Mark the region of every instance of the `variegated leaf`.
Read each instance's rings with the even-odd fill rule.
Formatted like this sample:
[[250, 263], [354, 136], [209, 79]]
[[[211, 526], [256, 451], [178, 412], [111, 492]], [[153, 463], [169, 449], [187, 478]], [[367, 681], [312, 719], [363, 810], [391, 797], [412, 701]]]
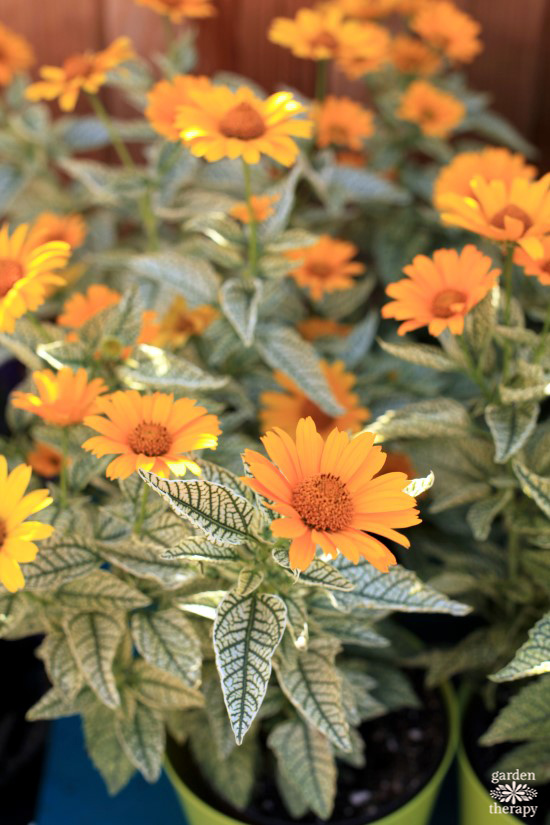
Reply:
[[134, 663], [132, 669], [131, 689], [142, 703], [158, 709], [183, 709], [198, 708], [204, 706], [204, 698], [200, 691], [188, 686], [170, 672], [156, 667], [141, 659], [137, 659]]
[[73, 654], [66, 636], [62, 631], [50, 631], [38, 649], [37, 654], [43, 661], [50, 680], [69, 701], [76, 696], [83, 684], [83, 677]]
[[263, 572], [250, 568], [244, 568], [240, 573], [234, 589], [235, 594], [240, 597], [245, 597], [258, 589], [264, 578]]
[[540, 409], [539, 404], [533, 402], [521, 405], [510, 405], [505, 407], [497, 405], [489, 405], [485, 411], [485, 418], [491, 432], [495, 445], [495, 463], [505, 463], [524, 446], [536, 427]]
[[127, 757], [116, 733], [115, 724], [116, 717], [114, 713], [97, 702], [83, 717], [83, 727], [86, 749], [91, 760], [104, 779], [110, 794], [116, 794], [126, 785], [135, 772], [135, 768]]
[[323, 587], [330, 590], [347, 591], [352, 591], [354, 586], [352, 582], [337, 571], [333, 565], [315, 558], [306, 571], [295, 574], [290, 566], [288, 548], [279, 547], [275, 547], [272, 552], [273, 557], [276, 562], [287, 571], [301, 584], [311, 586]]
[[541, 510], [550, 518], [550, 477], [545, 477], [538, 475], [527, 468], [524, 464], [517, 460], [514, 460], [512, 465], [522, 491], [525, 495], [534, 500]]
[[245, 346], [249, 347], [253, 343], [258, 314], [258, 308], [262, 292], [262, 282], [258, 280], [254, 281], [250, 288], [239, 278], [231, 278], [224, 282], [219, 294], [220, 305], [226, 317], [233, 327]]
[[171, 560], [164, 555], [159, 557], [158, 549], [138, 540], [134, 537], [131, 541], [115, 543], [102, 546], [100, 550], [102, 556], [117, 567], [137, 577], [154, 581], [160, 584], [167, 590], [175, 589], [194, 580], [197, 572], [188, 568], [180, 562]]
[[211, 543], [206, 536], [194, 536], [186, 539], [176, 546], [166, 551], [162, 554], [162, 558], [171, 559], [173, 560], [178, 559], [211, 563], [224, 564], [239, 561], [239, 557], [236, 550], [233, 545], [219, 545]]
[[395, 344], [380, 340], [379, 342], [382, 349], [386, 352], [395, 357], [415, 365], [445, 372], [451, 372], [456, 371], [457, 365], [455, 361], [440, 348], [435, 346], [423, 344]]
[[165, 746], [165, 730], [161, 714], [156, 710], [138, 701], [133, 715], [119, 714], [116, 719], [116, 732], [123, 749], [131, 763], [137, 768], [147, 781], [154, 782], [159, 778], [162, 768]]
[[376, 433], [378, 442], [400, 438], [431, 439], [439, 436], [446, 437], [467, 435], [470, 427], [470, 417], [464, 406], [458, 402], [451, 399], [437, 398], [437, 399], [412, 403], [395, 410], [390, 410], [368, 425], [368, 431]]
[[194, 687], [199, 683], [202, 658], [200, 643], [189, 621], [176, 607], [156, 612], [135, 612], [131, 618], [132, 637], [139, 652], [149, 663], [173, 674], [190, 687]]
[[56, 592], [56, 599], [60, 605], [67, 607], [84, 611], [104, 611], [109, 613], [115, 610], [129, 610], [148, 606], [151, 602], [145, 595], [135, 588], [127, 584], [116, 576], [106, 571], [98, 570], [65, 584]]
[[495, 682], [511, 681], [550, 672], [550, 613], [546, 613], [530, 630], [528, 640], [519, 648], [514, 657], [506, 666], [490, 677]]
[[489, 729], [480, 739], [480, 743], [484, 745], [491, 745], [503, 742], [531, 739], [543, 740], [550, 738], [550, 721], [548, 710], [550, 699], [550, 676], [545, 675], [530, 683], [513, 696], [510, 701], [499, 714]]
[[130, 259], [128, 263], [129, 268], [138, 275], [161, 283], [165, 288], [168, 284], [174, 290], [183, 294], [186, 300], [191, 307], [207, 304], [216, 304], [220, 283], [220, 279], [211, 265], [206, 260], [181, 254], [173, 250], [163, 250], [152, 254], [139, 255]]
[[72, 700], [69, 700], [65, 694], [57, 687], [53, 687], [43, 695], [38, 702], [29, 709], [26, 714], [26, 719], [31, 722], [39, 720], [51, 720], [75, 715], [83, 712], [90, 704], [89, 697], [84, 696], [84, 691]]
[[40, 551], [35, 561], [25, 566], [25, 580], [26, 588], [30, 590], [52, 590], [73, 579], [84, 576], [100, 566], [101, 560], [94, 546], [89, 540], [73, 535], [60, 535], [54, 534], [51, 539], [41, 544]]
[[431, 471], [426, 477], [413, 479], [407, 485], [402, 491], [414, 498], [416, 498], [431, 488], [434, 484], [435, 478], [433, 471]]
[[78, 614], [67, 620], [66, 630], [73, 654], [88, 684], [104, 704], [111, 708], [120, 706], [120, 698], [112, 668], [115, 654], [123, 633], [123, 626], [114, 616], [96, 612]]
[[167, 391], [174, 390], [196, 391], [216, 390], [225, 387], [230, 379], [226, 376], [214, 375], [206, 372], [194, 363], [176, 355], [171, 354], [162, 349], [146, 344], [142, 344], [134, 350], [133, 359], [118, 369], [117, 373], [120, 379], [129, 387], [140, 390], [154, 390]]

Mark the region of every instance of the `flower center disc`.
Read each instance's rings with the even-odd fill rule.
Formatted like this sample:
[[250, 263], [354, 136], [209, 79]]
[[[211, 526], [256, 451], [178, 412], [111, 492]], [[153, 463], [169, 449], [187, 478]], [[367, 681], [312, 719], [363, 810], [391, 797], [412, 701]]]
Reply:
[[324, 31], [319, 33], [316, 37], [312, 39], [311, 44], [312, 47], [323, 47], [331, 50], [335, 50], [338, 44], [338, 42], [334, 36], [328, 31]]
[[330, 532], [335, 532], [345, 529], [351, 524], [353, 516], [353, 504], [351, 496], [344, 483], [338, 478], [331, 474], [319, 474], [308, 478], [299, 483], [293, 490], [291, 503], [305, 524], [311, 529]]
[[309, 263], [307, 267], [312, 274], [317, 278], [326, 279], [330, 277], [333, 272], [333, 268], [330, 264], [320, 261], [318, 261]]
[[466, 294], [460, 291], [452, 289], [440, 291], [435, 297], [432, 304], [432, 311], [434, 316], [440, 318], [448, 318], [458, 312], [463, 311], [466, 300]]
[[90, 75], [94, 68], [94, 61], [92, 55], [74, 55], [74, 56], [67, 58], [64, 65], [64, 69], [67, 80], [72, 80], [79, 77], [86, 77]]
[[523, 232], [525, 232], [534, 225], [530, 217], [522, 208], [511, 203], [499, 211], [494, 215], [490, 223], [493, 226], [500, 229], [506, 229], [504, 217], [509, 217], [521, 221], [523, 224]]
[[0, 549], [1, 549], [4, 543], [7, 536], [7, 528], [6, 524], [4, 520], [0, 519]]
[[23, 276], [23, 268], [18, 262], [10, 259], [0, 259], [0, 297], [4, 297], [18, 280]]
[[128, 443], [132, 450], [137, 454], [143, 454], [150, 457], [163, 455], [167, 453], [171, 445], [172, 441], [171, 437], [168, 431], [164, 426], [157, 423], [148, 423], [142, 422], [135, 427], [128, 437]]
[[265, 124], [263, 119], [253, 106], [247, 102], [243, 101], [228, 111], [221, 120], [219, 126], [220, 130], [225, 137], [236, 138], [242, 140], [251, 140], [261, 137], [265, 132]]

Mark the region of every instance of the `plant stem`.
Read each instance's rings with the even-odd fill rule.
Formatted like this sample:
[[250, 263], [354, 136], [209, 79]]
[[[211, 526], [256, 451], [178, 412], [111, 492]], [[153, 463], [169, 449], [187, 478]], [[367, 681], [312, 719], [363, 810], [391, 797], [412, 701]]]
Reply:
[[243, 172], [245, 189], [245, 193], [249, 217], [248, 234], [248, 251], [249, 273], [252, 279], [256, 277], [258, 268], [258, 228], [252, 203], [252, 192], [250, 168], [247, 162], [243, 158]]
[[317, 60], [316, 65], [315, 92], [315, 99], [321, 104], [324, 100], [327, 93], [330, 62], [329, 60]]
[[60, 510], [64, 510], [68, 502], [68, 480], [67, 473], [68, 451], [68, 446], [69, 438], [67, 429], [63, 429], [62, 438], [62, 457], [60, 471]]
[[540, 334], [540, 341], [534, 353], [533, 358], [533, 362], [537, 363], [541, 356], [544, 350], [550, 331], [550, 303], [549, 305], [546, 314], [544, 322], [543, 327]]
[[510, 524], [507, 525], [508, 533], [508, 563], [509, 579], [516, 579], [519, 569], [519, 534], [514, 530]]
[[[507, 326], [510, 324], [511, 316], [512, 288], [513, 284], [512, 273], [513, 275], [513, 264], [514, 244], [508, 244], [503, 267], [503, 276], [505, 291], [504, 321]], [[503, 382], [506, 381], [509, 368], [511, 349], [511, 342], [505, 340], [503, 354]]]
[[467, 366], [467, 374], [481, 390], [488, 401], [493, 401], [493, 395], [492, 391], [488, 385], [479, 364], [476, 363], [468, 348], [463, 336], [457, 336], [456, 340], [457, 340], [465, 358]]
[[[105, 127], [116, 153], [124, 168], [130, 171], [137, 172], [137, 167], [127, 147], [121, 138], [108, 112], [100, 99], [97, 95], [89, 94], [88, 97], [96, 115]], [[146, 192], [140, 197], [138, 204], [141, 218], [147, 235], [149, 247], [155, 251], [159, 248], [158, 236], [156, 220], [152, 207], [150, 193]]]
[[141, 536], [142, 529], [146, 514], [146, 509], [148, 498], [149, 492], [149, 488], [147, 484], [144, 484], [142, 493], [141, 498], [140, 509], [134, 527], [134, 531], [138, 537], [142, 537]]

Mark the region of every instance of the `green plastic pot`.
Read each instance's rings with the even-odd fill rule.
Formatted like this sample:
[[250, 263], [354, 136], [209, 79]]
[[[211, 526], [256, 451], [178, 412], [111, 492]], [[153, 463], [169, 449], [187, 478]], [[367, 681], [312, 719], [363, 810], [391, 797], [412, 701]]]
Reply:
[[490, 812], [490, 806], [496, 802], [490, 795], [488, 791], [482, 784], [471, 764], [462, 741], [461, 740], [458, 750], [458, 774], [460, 805], [460, 817], [461, 825], [486, 825], [495, 821], [511, 824], [524, 822], [511, 814], [495, 813]]
[[[444, 755], [439, 766], [427, 784], [411, 799], [403, 807], [384, 817], [375, 821], [376, 825], [426, 825], [429, 821], [440, 787], [453, 759], [457, 747], [459, 732], [459, 717], [458, 702], [451, 685], [443, 685], [442, 692], [448, 716], [449, 737]], [[227, 816], [214, 809], [189, 789], [178, 775], [167, 759], [166, 770], [179, 798], [189, 825], [242, 825], [242, 821]]]

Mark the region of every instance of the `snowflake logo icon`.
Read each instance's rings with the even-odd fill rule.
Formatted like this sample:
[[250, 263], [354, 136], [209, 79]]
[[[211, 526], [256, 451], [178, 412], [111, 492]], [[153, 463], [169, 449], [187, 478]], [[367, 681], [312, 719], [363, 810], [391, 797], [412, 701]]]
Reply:
[[499, 785], [494, 789], [490, 791], [491, 797], [501, 802], [510, 803], [514, 805], [518, 802], [530, 801], [538, 795], [538, 790], [529, 787], [527, 784], [514, 782]]

